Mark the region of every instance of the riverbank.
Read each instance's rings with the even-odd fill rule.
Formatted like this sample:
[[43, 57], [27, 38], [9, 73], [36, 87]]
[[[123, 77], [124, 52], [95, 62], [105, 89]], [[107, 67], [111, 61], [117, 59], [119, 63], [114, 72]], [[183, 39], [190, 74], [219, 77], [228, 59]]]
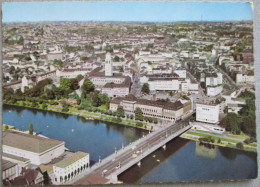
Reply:
[[44, 111], [48, 111], [60, 113], [70, 115], [80, 116], [83, 117], [88, 120], [100, 120], [100, 121], [113, 123], [115, 124], [128, 126], [145, 130], [152, 130], [150, 131], [156, 130], [155, 125], [150, 124], [145, 122], [140, 122], [144, 125], [141, 126], [136, 124], [140, 121], [138, 121], [127, 119], [121, 119], [123, 118], [118, 119], [117, 117], [113, 116], [106, 115], [104, 114], [91, 112], [84, 110], [79, 110], [75, 107], [69, 107], [69, 111], [67, 112], [62, 111], [62, 108], [61, 108], [56, 105], [48, 105], [46, 109], [43, 109], [40, 104], [38, 107], [26, 106], [22, 105], [22, 103], [18, 101], [16, 104], [4, 103], [4, 104], [8, 105], [21, 107], [35, 109]]
[[[206, 134], [198, 131], [188, 131], [186, 132], [180, 136], [182, 138], [191, 140], [195, 141], [200, 142], [199, 138], [204, 138], [211, 137], [212, 140], [214, 140], [214, 142], [202, 142], [205, 143], [218, 146], [231, 148], [236, 149], [253, 152], [257, 152], [257, 144], [252, 144], [254, 143], [247, 144], [242, 141], [244, 140], [234, 140], [234, 138], [222, 138], [218, 136], [214, 136], [214, 135], [210, 133]], [[238, 148], [236, 145], [238, 143], [242, 143], [243, 145], [243, 149]]]

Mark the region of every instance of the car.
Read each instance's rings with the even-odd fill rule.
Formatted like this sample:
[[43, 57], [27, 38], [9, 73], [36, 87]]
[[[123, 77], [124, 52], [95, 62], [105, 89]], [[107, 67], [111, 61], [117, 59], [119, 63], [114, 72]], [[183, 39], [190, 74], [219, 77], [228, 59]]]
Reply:
[[136, 158], [137, 156], [138, 155], [134, 154], [133, 153], [132, 158]]

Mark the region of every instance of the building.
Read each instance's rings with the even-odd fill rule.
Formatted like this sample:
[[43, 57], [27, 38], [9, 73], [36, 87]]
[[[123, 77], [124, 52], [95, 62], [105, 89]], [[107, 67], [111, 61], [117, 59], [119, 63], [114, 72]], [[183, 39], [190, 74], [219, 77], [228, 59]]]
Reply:
[[156, 101], [141, 99], [137, 99], [134, 95], [130, 94], [129, 95], [123, 98], [121, 97], [113, 99], [110, 103], [110, 110], [112, 111], [116, 111], [119, 106], [123, 107], [124, 111], [129, 114], [134, 114], [135, 109], [139, 107], [142, 111], [144, 116], [157, 118], [165, 120], [175, 120], [182, 119], [180, 118], [191, 110], [191, 102], [189, 101], [188, 100], [185, 104], [180, 101], [174, 102], [176, 103]]
[[70, 78], [75, 78], [79, 75], [85, 76], [87, 73], [91, 72], [92, 68], [79, 68], [75, 69], [63, 69], [62, 71], [58, 70], [56, 71], [56, 75], [57, 77]]
[[109, 98], [110, 97], [116, 97], [120, 96], [118, 97], [127, 96], [129, 94], [131, 85], [131, 79], [130, 77], [126, 77], [124, 82], [120, 84], [116, 84], [112, 82], [113, 83], [106, 83], [102, 88], [101, 93], [103, 94], [107, 94]]
[[2, 180], [8, 179], [6, 180], [11, 180], [19, 176], [21, 172], [21, 167], [16, 163], [14, 163], [10, 161], [8, 161], [4, 159], [2, 159]]
[[88, 78], [95, 86], [97, 90], [99, 90], [103, 93], [107, 93], [109, 97], [120, 96], [125, 96], [129, 94], [131, 85], [131, 78], [128, 76], [124, 76], [120, 73], [113, 73], [113, 76], [106, 76], [104, 71], [102, 71], [102, 68], [95, 68], [90, 74]]
[[65, 150], [65, 142], [52, 139], [45, 138], [34, 135], [25, 134], [20, 132], [7, 130], [3, 132], [3, 138], [2, 136], [3, 144], [3, 153], [5, 153], [30, 160], [31, 163], [37, 165], [49, 163], [51, 160], [63, 154]]
[[43, 186], [44, 182], [44, 178], [42, 173], [40, 169], [39, 168], [33, 169], [28, 169], [22, 168], [21, 175], [11, 180], [3, 180], [3, 184], [6, 186], [39, 186]]
[[248, 74], [238, 73], [236, 75], [236, 82], [237, 84], [250, 83], [254, 83], [255, 79], [253, 74], [247, 73]]
[[111, 57], [111, 54], [109, 53], [106, 54], [105, 63], [105, 76], [113, 76], [113, 65]]
[[178, 79], [168, 78], [170, 79], [166, 78], [165, 79], [159, 78], [149, 78], [148, 81], [149, 86], [150, 90], [150, 91], [169, 90], [174, 91], [178, 91], [180, 86], [179, 87], [179, 83]]
[[54, 183], [61, 184], [72, 179], [85, 170], [89, 168], [89, 164], [90, 162], [88, 153], [80, 152], [76, 152], [71, 156], [62, 160], [59, 162], [53, 165], [53, 170], [55, 178], [55, 179]]
[[196, 121], [198, 121], [208, 123], [212, 123], [214, 124], [218, 122], [219, 120], [219, 114], [220, 110], [219, 108], [219, 104], [213, 103], [197, 103], [196, 106]]
[[56, 53], [50, 53], [46, 55], [46, 60], [51, 61], [56, 59], [57, 60], [62, 60], [64, 55], [63, 53], [58, 52]]

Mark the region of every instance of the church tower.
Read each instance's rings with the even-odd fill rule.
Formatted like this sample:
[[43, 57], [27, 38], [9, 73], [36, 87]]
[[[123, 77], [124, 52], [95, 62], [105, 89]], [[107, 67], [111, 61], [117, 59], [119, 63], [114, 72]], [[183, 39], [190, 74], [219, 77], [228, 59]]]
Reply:
[[113, 66], [111, 56], [111, 54], [109, 53], [106, 54], [105, 63], [105, 76], [112, 76], [113, 74]]

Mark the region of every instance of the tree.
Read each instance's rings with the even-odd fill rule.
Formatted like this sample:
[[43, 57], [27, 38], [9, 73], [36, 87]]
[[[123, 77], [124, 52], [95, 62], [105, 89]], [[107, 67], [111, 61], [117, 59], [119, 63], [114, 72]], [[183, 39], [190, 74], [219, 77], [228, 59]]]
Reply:
[[125, 117], [125, 112], [123, 108], [124, 107], [118, 107], [117, 110], [117, 117]]
[[69, 108], [69, 105], [65, 102], [63, 102], [62, 105], [62, 112], [68, 112], [69, 110], [68, 106]]
[[232, 133], [237, 134], [239, 131], [240, 130], [238, 124], [238, 118], [236, 114], [234, 113], [228, 113], [226, 117], [223, 120], [221, 124], [226, 130], [231, 132]]
[[120, 60], [121, 59], [117, 56], [115, 56], [114, 59], [115, 62], [119, 62]]
[[120, 72], [124, 72], [124, 70], [123, 66], [120, 66], [119, 69]]
[[140, 122], [136, 122], [136, 126], [138, 127], [142, 127], [143, 125], [144, 124]]
[[9, 126], [8, 128], [8, 125], [4, 125], [3, 128], [4, 131], [8, 130]]
[[144, 119], [143, 114], [143, 113], [141, 109], [140, 108], [136, 108], [134, 112], [135, 114], [135, 120], [138, 120], [143, 121], [143, 117]]
[[95, 90], [95, 86], [90, 80], [86, 80], [83, 84], [81, 88], [83, 93], [84, 92], [87, 94], [94, 91]]
[[77, 78], [73, 78], [75, 79], [71, 79], [71, 85], [70, 89], [72, 90], [76, 90], [79, 89], [79, 83], [78, 85], [79, 80], [78, 82]]
[[142, 87], [141, 91], [143, 92], [141, 93], [149, 94], [150, 90], [149, 88], [149, 84], [147, 83], [145, 83]]
[[45, 101], [42, 105], [42, 109], [45, 109], [43, 110], [47, 109], [48, 106]]
[[33, 124], [31, 122], [29, 125], [29, 129], [28, 130], [30, 135], [33, 135], [34, 129]]
[[237, 149], [238, 148], [241, 149], [245, 148], [244, 147], [243, 143], [239, 142], [236, 144]]
[[62, 78], [60, 81], [60, 89], [65, 90], [70, 90], [70, 89], [72, 85], [72, 84], [71, 80], [66, 78]]
[[80, 74], [78, 75], [77, 75], [76, 79], [77, 79], [79, 83], [84, 77], [84, 76]]
[[95, 92], [92, 97], [92, 104], [95, 108], [96, 107], [100, 106], [100, 100], [98, 96], [97, 92]]

